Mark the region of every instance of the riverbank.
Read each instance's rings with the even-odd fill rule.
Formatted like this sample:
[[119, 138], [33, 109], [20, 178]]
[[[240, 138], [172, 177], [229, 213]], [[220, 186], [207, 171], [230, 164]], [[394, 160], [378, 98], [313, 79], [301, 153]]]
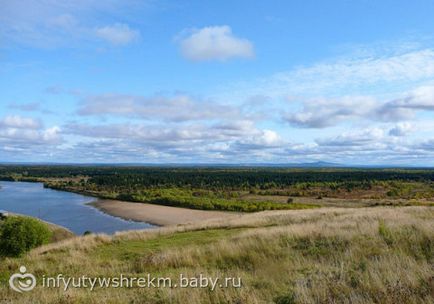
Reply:
[[209, 211], [183, 208], [143, 203], [135, 203], [123, 201], [100, 199], [96, 201], [88, 204], [110, 215], [129, 220], [145, 222], [160, 226], [166, 226], [192, 223], [205, 220], [220, 218], [235, 217], [239, 216], [239, 213], [218, 211]]

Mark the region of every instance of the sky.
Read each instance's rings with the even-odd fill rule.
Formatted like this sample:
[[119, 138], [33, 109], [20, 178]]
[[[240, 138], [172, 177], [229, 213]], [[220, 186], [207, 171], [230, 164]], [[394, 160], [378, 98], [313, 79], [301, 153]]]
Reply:
[[261, 1], [73, 0], [0, 0], [0, 162], [129, 163], [206, 163], [231, 164], [329, 162], [351, 165], [434, 166], [434, 2], [430, 0], [403, 1], [399, 0]]

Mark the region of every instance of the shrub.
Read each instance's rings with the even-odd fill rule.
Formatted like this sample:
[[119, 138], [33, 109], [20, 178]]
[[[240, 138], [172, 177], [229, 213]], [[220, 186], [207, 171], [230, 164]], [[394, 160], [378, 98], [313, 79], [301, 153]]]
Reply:
[[35, 247], [48, 243], [52, 237], [52, 233], [47, 226], [47, 225], [35, 219], [24, 217], [9, 217], [0, 223], [0, 255], [7, 256], [16, 257], [21, 255]]

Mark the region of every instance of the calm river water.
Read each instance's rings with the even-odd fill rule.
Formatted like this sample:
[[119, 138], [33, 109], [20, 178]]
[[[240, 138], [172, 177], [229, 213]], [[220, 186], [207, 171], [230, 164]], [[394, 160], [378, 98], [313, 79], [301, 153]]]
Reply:
[[13, 182], [0, 181], [0, 210], [23, 214], [39, 218], [46, 221], [65, 227], [77, 234], [82, 234], [86, 231], [90, 231], [96, 233], [106, 233], [111, 234], [117, 231], [151, 228], [152, 225], [145, 223], [129, 221], [108, 215], [86, 204], [96, 199], [78, 194], [43, 188], [43, 183]]

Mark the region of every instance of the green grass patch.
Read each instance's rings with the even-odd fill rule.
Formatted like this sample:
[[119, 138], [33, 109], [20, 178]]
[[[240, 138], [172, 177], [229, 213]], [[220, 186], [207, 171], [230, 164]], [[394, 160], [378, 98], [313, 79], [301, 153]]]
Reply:
[[350, 243], [349, 241], [336, 237], [330, 237], [319, 236], [315, 237], [303, 237], [295, 239], [294, 242], [293, 249], [301, 251], [303, 255], [316, 257], [329, 256], [334, 254], [337, 252], [341, 252], [345, 251], [348, 247]]
[[378, 230], [379, 234], [385, 242], [387, 245], [391, 246], [394, 242], [394, 236], [392, 232], [386, 225], [384, 221], [380, 220]]
[[243, 229], [221, 229], [203, 230], [184, 232], [180, 232], [173, 234], [160, 236], [156, 238], [145, 240], [121, 240], [100, 246], [96, 250], [96, 254], [103, 259], [121, 259], [126, 260], [139, 257], [148, 254], [170, 248], [182, 247], [189, 245], [203, 245], [214, 242], [237, 233]]

